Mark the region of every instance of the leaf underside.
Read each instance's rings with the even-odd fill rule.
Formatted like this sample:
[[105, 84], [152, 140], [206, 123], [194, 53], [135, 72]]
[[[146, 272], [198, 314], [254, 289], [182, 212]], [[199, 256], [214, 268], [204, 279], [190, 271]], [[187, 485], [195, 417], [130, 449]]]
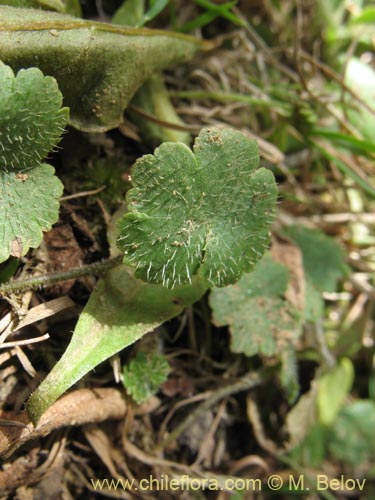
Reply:
[[136, 276], [145, 281], [162, 284], [169, 288], [188, 282], [197, 274], [215, 286], [224, 286], [237, 281], [244, 272], [248, 272], [261, 257], [268, 244], [270, 225], [273, 219], [277, 191], [273, 173], [263, 168], [257, 169], [259, 160], [256, 142], [231, 129], [207, 129], [202, 130], [195, 142], [193, 151], [181, 143], [164, 143], [151, 155], [144, 156], [135, 163], [132, 172], [133, 188], [127, 193], [128, 212], [119, 223], [120, 233], [118, 241], [119, 248], [125, 253], [124, 261], [136, 267]]
[[198, 51], [207, 45], [194, 37], [154, 30], [126, 28], [109, 24], [89, 21], [62, 14], [34, 9], [24, 9], [0, 6], [0, 59], [14, 69], [37, 66], [46, 74], [55, 77], [64, 96], [64, 101], [71, 111], [71, 124], [80, 130], [92, 132], [104, 132], [119, 125], [122, 121], [123, 111], [139, 87], [155, 72], [163, 70], [167, 66], [187, 61]]

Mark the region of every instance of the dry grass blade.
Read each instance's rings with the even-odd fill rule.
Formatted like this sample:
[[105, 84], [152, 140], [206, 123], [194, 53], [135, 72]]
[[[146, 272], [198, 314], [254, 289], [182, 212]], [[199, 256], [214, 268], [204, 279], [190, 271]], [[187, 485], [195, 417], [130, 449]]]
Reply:
[[25, 425], [25, 427], [12, 426], [0, 427], [0, 456], [8, 457], [18, 448], [30, 440], [47, 435], [57, 429], [68, 426], [78, 426], [89, 423], [101, 422], [110, 419], [117, 420], [121, 419], [125, 416], [127, 409], [127, 405], [121, 391], [109, 388], [99, 388], [97, 389], [81, 389], [70, 393], [63, 397], [46, 411], [36, 428], [30, 421], [25, 411], [16, 415], [1, 411], [0, 416], [2, 419], [9, 420]]

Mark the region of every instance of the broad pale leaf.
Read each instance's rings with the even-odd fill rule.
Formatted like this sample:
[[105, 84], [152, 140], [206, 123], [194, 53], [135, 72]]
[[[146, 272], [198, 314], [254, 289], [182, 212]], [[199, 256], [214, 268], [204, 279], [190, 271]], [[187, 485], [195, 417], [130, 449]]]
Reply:
[[64, 101], [71, 110], [71, 124], [81, 130], [96, 132], [104, 132], [121, 124], [124, 109], [136, 91], [153, 73], [171, 65], [189, 60], [200, 49], [212, 46], [190, 36], [154, 30], [129, 28], [80, 19], [67, 15], [33, 9], [23, 9], [0, 6], [0, 59], [15, 70], [36, 65], [46, 74], [55, 77], [64, 96]]
[[25, 255], [29, 248], [39, 246], [42, 240], [42, 231], [48, 231], [58, 218], [59, 199], [63, 191], [63, 186], [59, 179], [54, 175], [54, 168], [44, 163], [22, 173], [11, 170], [0, 169], [0, 262], [5, 261], [10, 255], [18, 257]]
[[39, 164], [42, 159], [52, 150], [59, 140], [69, 117], [69, 108], [62, 108], [62, 96], [58, 88], [56, 80], [50, 76], [45, 77], [39, 69], [33, 68], [22, 70], [15, 76], [11, 68], [0, 62], [0, 169], [11, 168], [22, 170], [27, 169]]
[[27, 410], [35, 423], [48, 407], [71, 386], [99, 364], [131, 344], [167, 320], [181, 313], [184, 308], [198, 300], [206, 290], [205, 284], [196, 279], [191, 285], [179, 287], [172, 291], [166, 289], [161, 286], [146, 284], [134, 278], [133, 272], [127, 266], [121, 265], [108, 272], [104, 279], [100, 280], [79, 319], [71, 341], [64, 355], [33, 394], [27, 405]]
[[125, 254], [124, 261], [136, 267], [136, 276], [148, 282], [160, 283], [169, 288], [188, 282], [197, 274], [215, 286], [224, 286], [237, 281], [243, 273], [250, 271], [262, 255], [268, 244], [270, 225], [273, 219], [277, 190], [273, 174], [264, 168], [258, 168], [259, 157], [256, 142], [233, 130], [208, 128], [202, 130], [195, 142], [193, 152], [182, 143], [164, 143], [151, 155], [145, 155], [136, 162], [132, 170], [133, 189], [128, 192], [127, 199], [129, 211], [119, 223], [120, 233], [118, 244]]

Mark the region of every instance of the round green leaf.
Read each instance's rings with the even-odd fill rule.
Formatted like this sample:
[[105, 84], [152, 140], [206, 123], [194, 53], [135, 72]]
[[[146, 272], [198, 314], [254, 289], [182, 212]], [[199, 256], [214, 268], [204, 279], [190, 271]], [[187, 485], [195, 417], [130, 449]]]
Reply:
[[207, 128], [202, 130], [195, 142], [193, 152], [182, 143], [164, 143], [151, 155], [146, 155], [138, 160], [132, 170], [133, 186], [127, 197], [129, 211], [119, 223], [120, 233], [118, 244], [125, 254], [124, 262], [136, 266], [136, 276], [145, 281], [160, 283], [170, 288], [190, 281], [193, 275], [198, 274], [216, 286], [224, 286], [236, 282], [244, 272], [249, 272], [263, 254], [267, 246], [270, 225], [273, 219], [277, 190], [273, 174], [264, 168], [258, 169], [259, 158], [256, 142], [233, 130]]
[[63, 186], [59, 179], [55, 176], [53, 167], [46, 164], [41, 164], [26, 172], [6, 171], [0, 170], [0, 262], [5, 261], [10, 255], [18, 257], [24, 256], [30, 247], [37, 247], [42, 241], [42, 231], [48, 231], [58, 218], [59, 199], [63, 191]]
[[55, 79], [44, 75], [39, 69], [33, 68], [22, 70], [15, 76], [11, 68], [0, 62], [0, 168], [13, 168], [19, 170], [30, 168], [38, 164], [58, 142], [70, 115], [68, 108], [62, 108], [62, 96], [59, 90]]

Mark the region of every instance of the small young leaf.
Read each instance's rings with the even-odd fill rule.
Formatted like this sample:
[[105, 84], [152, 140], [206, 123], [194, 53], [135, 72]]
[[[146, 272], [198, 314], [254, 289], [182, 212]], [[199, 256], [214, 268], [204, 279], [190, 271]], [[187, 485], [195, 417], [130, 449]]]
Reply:
[[140, 351], [128, 365], [124, 367], [123, 374], [123, 382], [127, 391], [132, 397], [136, 403], [141, 404], [158, 391], [160, 387], [166, 380], [170, 371], [170, 367], [165, 357], [155, 353], [151, 353], [147, 355]]
[[42, 241], [42, 231], [48, 231], [58, 218], [59, 204], [58, 200], [63, 191], [63, 186], [59, 179], [54, 175], [54, 168], [46, 164], [41, 164], [23, 173], [19, 172], [0, 170], [0, 262], [5, 261], [10, 255], [18, 257], [24, 256], [30, 247], [37, 247]]
[[145, 155], [136, 162], [132, 171], [133, 188], [128, 192], [127, 199], [129, 211], [120, 222], [119, 248], [125, 252], [124, 262], [136, 266], [136, 276], [145, 281], [160, 283], [169, 288], [191, 281], [192, 276], [198, 274], [215, 286], [224, 286], [237, 281], [244, 272], [249, 272], [262, 255], [267, 245], [269, 229], [273, 218], [277, 192], [275, 181], [272, 173], [264, 168], [257, 169], [259, 160], [256, 142], [233, 130], [208, 128], [202, 130], [195, 142], [193, 152], [182, 143], [164, 143], [151, 155]]
[[69, 108], [62, 108], [62, 96], [53, 77], [45, 77], [39, 69], [33, 68], [22, 70], [15, 76], [11, 68], [0, 62], [0, 169], [11, 168], [20, 170], [32, 167], [38, 164], [58, 142], [62, 132], [69, 118]]
[[[143, 84], [134, 97], [131, 104], [141, 109], [148, 114], [153, 116], [161, 121], [167, 122], [182, 126], [184, 124], [174, 109], [165, 84], [161, 74], [155, 74]], [[191, 140], [190, 133], [182, 130], [177, 130], [167, 127], [163, 127], [157, 123], [155, 123], [134, 111], [129, 110], [128, 113], [131, 119], [137, 126], [141, 135], [145, 140], [147, 144], [153, 144], [156, 146], [163, 142], [182, 142], [189, 145]]]
[[310, 278], [311, 282], [319, 291], [333, 292], [336, 290], [337, 280], [343, 277], [347, 271], [344, 252], [334, 239], [330, 238], [320, 231], [302, 226], [295, 225], [287, 227], [284, 231], [285, 235], [297, 244], [301, 249], [303, 256], [303, 262], [306, 275]]

